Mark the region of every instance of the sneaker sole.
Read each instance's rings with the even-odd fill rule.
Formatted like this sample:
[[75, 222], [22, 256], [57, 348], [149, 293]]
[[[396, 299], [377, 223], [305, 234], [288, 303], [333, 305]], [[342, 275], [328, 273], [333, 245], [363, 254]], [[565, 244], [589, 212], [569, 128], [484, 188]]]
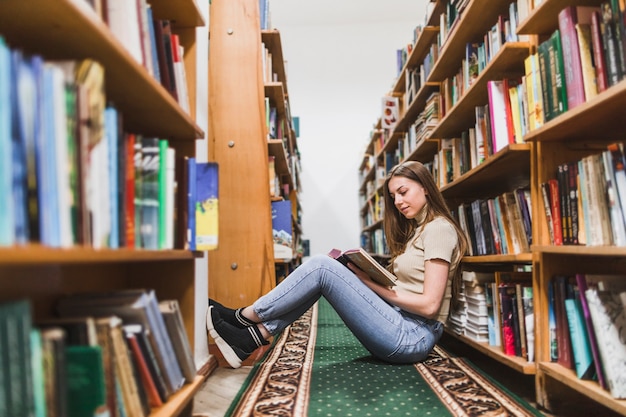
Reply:
[[211, 309], [212, 311], [213, 306], [209, 306], [206, 316], [207, 329], [210, 335], [214, 340], [218, 348], [230, 366], [235, 369], [240, 368], [242, 364], [241, 360], [232, 348], [217, 332], [214, 327], [212, 320]]

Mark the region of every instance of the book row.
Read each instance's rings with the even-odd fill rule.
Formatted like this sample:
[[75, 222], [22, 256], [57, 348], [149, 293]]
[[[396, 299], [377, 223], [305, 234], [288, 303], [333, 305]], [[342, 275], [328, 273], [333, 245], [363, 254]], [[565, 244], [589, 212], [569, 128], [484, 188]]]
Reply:
[[0, 359], [3, 369], [0, 380], [0, 416], [42, 415], [75, 417], [92, 416], [148, 416], [151, 409], [162, 406], [170, 396], [195, 379], [196, 369], [177, 300], [157, 300], [153, 290], [136, 289], [104, 293], [89, 293], [65, 296], [57, 304], [57, 316], [36, 321], [32, 316], [30, 300], [18, 300], [0, 304]]
[[548, 292], [550, 352], [552, 361], [575, 371], [578, 378], [597, 381], [602, 388], [608, 390], [615, 399], [626, 399], [626, 343], [623, 336], [624, 326], [626, 326], [626, 277], [621, 275], [574, 274], [554, 276], [549, 282]]
[[559, 165], [554, 177], [541, 184], [541, 188], [547, 224], [551, 239], [553, 245], [626, 246], [626, 157], [623, 143], [610, 143], [604, 151], [586, 156], [579, 160], [567, 162]]
[[523, 358], [529, 362], [533, 362], [535, 357], [534, 338], [534, 319], [532, 273], [523, 271], [515, 272], [485, 272], [463, 271], [462, 295], [459, 300], [459, 306], [451, 312], [449, 324], [451, 330], [478, 342], [501, 349], [504, 354]]
[[167, 90], [185, 111], [189, 112], [189, 97], [187, 87], [187, 79], [183, 60], [184, 54], [184, 48], [181, 44], [179, 36], [172, 31], [172, 21], [165, 19], [154, 18], [151, 4], [146, 0], [92, 0], [92, 7], [110, 29], [112, 34], [138, 63]]
[[532, 221], [530, 211], [530, 190], [526, 188], [519, 188], [513, 191], [507, 192], [493, 198], [480, 199], [459, 205], [453, 212], [461, 227], [465, 232], [470, 243], [468, 250], [470, 256], [505, 254], [517, 254], [529, 252], [532, 241]]
[[[112, 103], [107, 103], [104, 91], [104, 69], [98, 62], [91, 60], [44, 61], [40, 56], [23, 54], [20, 50], [10, 48], [0, 39], [0, 67], [3, 75], [0, 79], [0, 116], [2, 123], [0, 134], [0, 191], [7, 197], [0, 202], [0, 247], [37, 242], [52, 247], [69, 247], [81, 245], [97, 248], [120, 248], [165, 249], [186, 247], [188, 224], [179, 222], [193, 206], [179, 198], [189, 187], [185, 179], [188, 166], [176, 153], [168, 140], [145, 136], [123, 131], [123, 116]], [[215, 199], [218, 185], [213, 181], [212, 194]]]

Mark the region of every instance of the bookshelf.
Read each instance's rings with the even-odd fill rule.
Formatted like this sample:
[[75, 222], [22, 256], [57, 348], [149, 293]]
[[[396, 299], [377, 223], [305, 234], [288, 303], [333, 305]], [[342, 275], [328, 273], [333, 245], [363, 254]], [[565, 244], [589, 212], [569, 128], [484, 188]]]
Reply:
[[[532, 249], [535, 287], [539, 290], [535, 305], [535, 315], [540, 318], [536, 323], [537, 353], [537, 402], [548, 409], [557, 408], [568, 391], [606, 407], [617, 414], [626, 415], [626, 401], [613, 398], [608, 390], [603, 389], [598, 382], [579, 379], [574, 371], [550, 360], [547, 288], [551, 279], [556, 275], [591, 274], [624, 274], [626, 270], [624, 263], [626, 248], [617, 246], [553, 245], [550, 240], [545, 212], [541, 204], [541, 184], [554, 176], [559, 164], [570, 162], [604, 151], [609, 143], [624, 141], [625, 128], [618, 122], [626, 95], [626, 83], [623, 79], [596, 96], [545, 123], [525, 136], [525, 140], [533, 145], [533, 156], [536, 167], [533, 171], [532, 181], [533, 205], [533, 236], [537, 237]], [[574, 1], [550, 0], [542, 3], [530, 11], [529, 16], [519, 24], [518, 33], [535, 36], [538, 43], [558, 28], [558, 13], [567, 6], [581, 4]], [[600, 5], [599, 0], [583, 4], [594, 6]]]
[[[83, 0], [39, 0], [29, 3], [11, 0], [0, 3], [0, 33], [11, 47], [19, 48], [26, 52], [39, 54], [46, 59], [67, 59], [76, 60], [91, 58], [101, 63], [105, 70], [106, 98], [112, 100], [123, 117], [123, 131], [166, 138], [179, 155], [194, 156], [196, 140], [204, 138], [204, 131], [195, 122], [195, 96], [196, 66], [195, 35], [196, 27], [206, 25], [203, 15], [194, 0], [179, 1], [174, 8], [170, 2], [157, 0], [149, 1], [157, 18], [174, 19], [173, 32], [179, 35], [186, 52], [184, 62], [190, 88], [190, 112], [185, 111], [171, 95], [132, 56], [95, 11]], [[71, 293], [139, 288], [153, 288], [158, 299], [176, 299], [180, 305], [185, 327], [193, 350], [195, 341], [202, 339], [197, 330], [196, 317], [203, 317], [203, 312], [196, 313], [196, 263], [204, 254], [180, 249], [169, 250], [95, 249], [85, 246], [76, 246], [62, 249], [47, 247], [34, 242], [25, 245], [0, 248], [0, 301], [28, 298], [31, 302], [33, 319], [38, 320], [54, 316], [54, 306], [60, 296]], [[195, 379], [173, 394], [163, 406], [151, 410], [150, 416], [168, 417], [188, 413], [193, 402], [193, 397], [206, 377], [199, 373]]]
[[[298, 245], [300, 233], [299, 170], [299, 153], [290, 111], [286, 72], [279, 30], [261, 30], [258, 0], [242, 0], [232, 1], [218, 0], [211, 3], [209, 75], [209, 119], [211, 127], [209, 138], [209, 153], [220, 165], [220, 241], [218, 249], [209, 253], [209, 295], [227, 305], [247, 305], [276, 285], [277, 279], [299, 263]], [[294, 252], [293, 259], [275, 259], [272, 231], [272, 201], [291, 200]], [[282, 135], [270, 138], [266, 97], [269, 106], [276, 108], [277, 121], [283, 123]], [[280, 183], [280, 193], [272, 196], [270, 190], [269, 156], [274, 158], [275, 173]], [[274, 75], [264, 75], [264, 64]]]
[[[442, 192], [452, 209], [477, 198], [491, 198], [505, 192], [522, 187], [530, 188], [530, 207], [532, 215], [532, 244], [529, 251], [520, 253], [465, 256], [462, 261], [464, 270], [484, 272], [514, 270], [521, 267], [532, 272], [535, 350], [535, 360], [530, 362], [521, 357], [505, 355], [500, 347], [481, 342], [447, 329], [449, 335], [520, 374], [534, 375], [537, 405], [557, 414], [560, 408], [570, 403], [606, 409], [607, 413], [626, 415], [626, 400], [616, 399], [595, 380], [581, 380], [573, 370], [551, 360], [548, 289], [551, 279], [556, 275], [593, 274], [626, 274], [625, 247], [616, 246], [554, 245], [551, 240], [541, 193], [541, 184], [556, 176], [557, 166], [603, 152], [609, 143], [623, 142], [626, 130], [620, 122], [626, 91], [624, 79], [594, 97], [524, 134], [522, 143], [511, 143], [476, 166], [441, 185]], [[380, 175], [375, 171], [385, 167], [385, 152], [396, 152], [398, 138], [404, 138], [413, 121], [423, 112], [426, 94], [421, 91], [428, 87], [443, 93], [445, 82], [460, 70], [466, 44], [480, 39], [497, 21], [498, 15], [507, 13], [510, 2], [489, 4], [475, 0], [467, 3], [459, 19], [448, 28], [448, 34], [438, 51], [438, 56], [412, 104], [404, 103], [400, 121], [393, 131], [380, 130], [380, 121], [374, 128], [359, 169], [362, 184], [359, 190], [363, 203], [361, 211], [363, 221], [362, 234], [369, 234], [381, 227], [379, 220], [369, 218], [370, 208], [382, 190], [375, 184]], [[480, 72], [477, 78], [452, 104], [447, 103], [426, 140], [438, 144], [433, 150], [400, 155], [400, 161], [408, 159], [431, 163], [445, 140], [457, 137], [475, 123], [474, 107], [488, 103], [487, 81], [525, 75], [524, 61], [558, 26], [558, 13], [568, 5], [601, 5], [600, 1], [543, 0], [518, 23], [517, 35], [528, 35], [528, 42], [506, 42]], [[426, 35], [437, 31], [425, 27], [412, 52], [425, 51], [422, 41], [437, 42]], [[391, 93], [400, 96], [407, 76], [402, 74]], [[447, 12], [446, 1], [436, 1], [434, 9], [439, 15]], [[415, 67], [428, 58], [410, 59], [403, 71]], [[447, 21], [431, 15], [429, 20], [433, 25]]]

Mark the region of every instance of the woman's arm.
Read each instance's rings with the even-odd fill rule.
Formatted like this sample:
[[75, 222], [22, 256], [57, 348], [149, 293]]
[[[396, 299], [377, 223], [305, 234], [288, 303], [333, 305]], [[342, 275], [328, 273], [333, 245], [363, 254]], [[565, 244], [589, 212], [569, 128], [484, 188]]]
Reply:
[[388, 302], [399, 307], [404, 310], [424, 317], [433, 319], [437, 318], [445, 294], [450, 264], [446, 261], [439, 259], [432, 259], [425, 262], [425, 270], [424, 289], [423, 294], [417, 294], [409, 292], [393, 287], [390, 288], [379, 285], [372, 280], [361, 270], [352, 264], [349, 264], [350, 269], [371, 289]]

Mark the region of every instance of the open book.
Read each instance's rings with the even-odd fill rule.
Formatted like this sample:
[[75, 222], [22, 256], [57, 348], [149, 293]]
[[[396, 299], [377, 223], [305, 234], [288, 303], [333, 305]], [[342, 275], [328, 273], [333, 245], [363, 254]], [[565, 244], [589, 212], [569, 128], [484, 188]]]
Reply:
[[371, 279], [384, 286], [395, 286], [396, 284], [397, 277], [387, 270], [381, 265], [370, 255], [366, 251], [361, 248], [352, 249], [342, 252], [338, 249], [332, 249], [328, 255], [345, 265], [349, 262], [355, 265], [366, 273]]

